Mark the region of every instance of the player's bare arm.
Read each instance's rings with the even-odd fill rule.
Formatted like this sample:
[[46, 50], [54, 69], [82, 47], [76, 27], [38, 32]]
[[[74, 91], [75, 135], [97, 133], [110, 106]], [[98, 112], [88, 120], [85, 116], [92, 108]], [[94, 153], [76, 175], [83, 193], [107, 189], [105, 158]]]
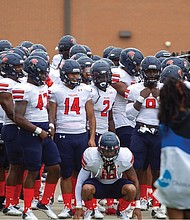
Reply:
[[[15, 102], [14, 115], [14, 120], [17, 124], [18, 126], [23, 128], [31, 132], [35, 132], [37, 127], [37, 126], [28, 121], [24, 116], [26, 111], [27, 103], [27, 101], [17, 101]], [[43, 129], [39, 135], [42, 139], [45, 139], [47, 137], [48, 133], [45, 131]]]
[[6, 113], [8, 117], [12, 120], [13, 120], [13, 110], [14, 106], [11, 93], [0, 93], [0, 103], [3, 109]]
[[89, 142], [88, 143], [90, 147], [94, 147], [96, 146], [95, 141], [95, 137], [96, 125], [96, 121], [94, 111], [92, 100], [88, 100], [85, 106], [88, 120], [89, 120], [90, 136]]

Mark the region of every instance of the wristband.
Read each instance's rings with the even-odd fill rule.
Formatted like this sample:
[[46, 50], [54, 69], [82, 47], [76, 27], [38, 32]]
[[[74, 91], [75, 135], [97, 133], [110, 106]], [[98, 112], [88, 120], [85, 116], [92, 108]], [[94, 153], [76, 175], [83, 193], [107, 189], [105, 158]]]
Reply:
[[135, 203], [135, 208], [139, 208], [140, 209], [141, 208], [140, 204], [140, 200], [136, 200]]
[[49, 123], [49, 127], [52, 127], [54, 130], [55, 127], [53, 123]]
[[34, 133], [39, 135], [40, 133], [41, 135], [42, 129], [38, 127], [37, 126], [34, 132]]
[[145, 98], [141, 96], [139, 96], [137, 100], [138, 102], [142, 104], [143, 103]]

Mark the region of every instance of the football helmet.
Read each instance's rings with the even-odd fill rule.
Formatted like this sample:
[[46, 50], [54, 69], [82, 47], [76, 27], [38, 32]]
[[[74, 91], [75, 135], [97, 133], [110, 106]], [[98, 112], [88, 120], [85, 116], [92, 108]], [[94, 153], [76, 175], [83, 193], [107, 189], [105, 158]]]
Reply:
[[[76, 86], [80, 85], [81, 79], [81, 69], [80, 65], [77, 61], [70, 59], [68, 59], [64, 61], [60, 66], [60, 77], [62, 82], [67, 86], [72, 88], [73, 90]], [[78, 76], [77, 77], [73, 79], [73, 78], [71, 79], [68, 74], [78, 74]]]
[[139, 70], [140, 64], [144, 57], [143, 56], [142, 52], [135, 48], [127, 48], [123, 50], [122, 51], [120, 55], [119, 65], [131, 75], [135, 76], [139, 76]]
[[74, 54], [79, 53], [83, 53], [87, 55], [87, 51], [86, 51], [85, 47], [79, 44], [76, 44], [72, 46], [69, 51], [69, 57], [71, 58]]
[[27, 54], [22, 50], [19, 48], [16, 47], [11, 49], [10, 48], [9, 52], [12, 53], [10, 52], [15, 53], [21, 56], [21, 57], [24, 61], [27, 57]]
[[111, 68], [115, 66], [114, 62], [110, 59], [108, 58], [101, 58], [101, 60], [107, 63], [110, 67]]
[[159, 59], [154, 56], [146, 56], [142, 61], [140, 65], [141, 72], [144, 79], [144, 85], [147, 87], [151, 87], [157, 84], [158, 81], [160, 77], [161, 67], [161, 63]]
[[109, 46], [105, 48], [103, 52], [103, 56], [101, 57], [106, 58], [107, 58], [109, 53], [116, 47], [113, 46]]
[[81, 57], [76, 60], [80, 65], [83, 70], [85, 67], [91, 67], [94, 62], [92, 59], [86, 56], [83, 56]]
[[111, 132], [104, 132], [100, 137], [98, 143], [98, 150], [100, 154], [100, 155], [104, 162], [113, 163], [114, 161], [118, 156], [120, 148], [120, 143], [119, 139], [115, 133]]
[[12, 43], [7, 40], [0, 40], [0, 52], [3, 51], [9, 50], [9, 49], [13, 48], [12, 44], [10, 44]]
[[183, 73], [180, 67], [176, 65], [169, 65], [168, 67], [167, 65], [161, 73], [160, 78], [160, 82], [164, 83], [167, 78], [174, 78], [183, 80]]
[[34, 50], [39, 49], [40, 49], [46, 52], [47, 52], [47, 50], [44, 45], [40, 44], [33, 44], [29, 49], [30, 55]]
[[69, 51], [72, 46], [76, 44], [76, 40], [73, 36], [69, 35], [63, 35], [65, 36], [61, 37], [60, 41], [59, 39], [58, 48], [57, 46], [59, 54], [62, 54], [64, 59], [68, 59], [69, 57]]
[[92, 57], [93, 61], [96, 61], [101, 59], [102, 58], [98, 55], [93, 55]]
[[84, 82], [86, 84], [90, 84], [92, 80], [92, 78], [90, 74], [90, 68], [94, 62], [92, 59], [87, 56], [84, 56], [80, 57], [78, 60], [77, 58], [77, 62], [80, 64], [82, 71], [82, 82]]
[[73, 55], [70, 59], [77, 60], [81, 57], [88, 57], [86, 54], [82, 53], [77, 53]]
[[47, 61], [41, 57], [39, 56], [30, 56], [25, 60], [24, 65], [24, 69], [26, 69], [28, 74], [28, 77], [36, 84], [34, 85], [40, 86], [45, 84], [43, 83], [47, 80], [49, 72], [49, 65]]
[[171, 53], [169, 51], [165, 50], [161, 50], [157, 52], [154, 56], [160, 60], [161, 63], [165, 58], [167, 58], [171, 56]]
[[0, 61], [1, 71], [3, 71], [7, 77], [16, 77], [16, 78], [24, 76], [23, 75], [23, 62], [24, 62], [21, 56], [15, 53], [8, 53], [4, 55]]
[[35, 44], [30, 41], [22, 41], [20, 44], [20, 46], [22, 46], [28, 49], [33, 45], [33, 44]]
[[161, 66], [162, 72], [164, 68], [169, 65], [175, 65], [179, 66], [182, 70], [184, 73], [186, 70], [184, 61], [180, 58], [178, 57], [170, 57], [165, 59], [164, 59], [161, 64]]
[[109, 64], [104, 61], [100, 60], [96, 61], [92, 66], [90, 71], [91, 73], [92, 79], [94, 83], [95, 86], [101, 90], [105, 92], [107, 87], [108, 87], [110, 77], [111, 73], [111, 69], [109, 65]]
[[33, 51], [32, 52], [30, 55], [31, 56], [39, 56], [46, 60], [48, 63], [49, 64], [50, 63], [50, 59], [48, 53], [43, 50], [39, 49], [37, 49]]
[[113, 61], [113, 63], [116, 65], [114, 66], [119, 66], [119, 62], [121, 51], [122, 53], [122, 48], [113, 48], [115, 49], [111, 50], [110, 54], [109, 52], [107, 59], [108, 58]]

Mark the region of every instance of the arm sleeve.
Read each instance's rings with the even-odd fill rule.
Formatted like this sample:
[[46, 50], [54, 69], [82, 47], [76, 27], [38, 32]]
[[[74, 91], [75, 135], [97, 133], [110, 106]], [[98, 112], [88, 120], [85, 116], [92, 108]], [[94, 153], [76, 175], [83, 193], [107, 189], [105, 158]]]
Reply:
[[78, 206], [82, 206], [82, 199], [81, 194], [82, 190], [82, 186], [85, 180], [89, 178], [87, 177], [89, 177], [91, 172], [86, 170], [82, 168], [79, 173], [78, 178], [77, 176], [77, 181], [75, 190], [76, 204]]

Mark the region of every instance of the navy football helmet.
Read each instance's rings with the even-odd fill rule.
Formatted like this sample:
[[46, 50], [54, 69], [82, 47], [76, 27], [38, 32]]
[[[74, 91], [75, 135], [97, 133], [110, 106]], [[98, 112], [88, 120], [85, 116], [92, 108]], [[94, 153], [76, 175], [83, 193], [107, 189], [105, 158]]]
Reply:
[[48, 77], [49, 71], [49, 65], [47, 61], [41, 57], [39, 56], [30, 56], [25, 60], [24, 65], [24, 70], [27, 70], [28, 76], [37, 86], [45, 85], [44, 84]]
[[144, 83], [146, 87], [151, 87], [155, 85], [158, 81], [160, 77], [161, 67], [161, 63], [159, 59], [154, 56], [146, 56], [142, 61], [140, 65], [141, 72], [143, 76], [144, 80]]
[[30, 55], [31, 56], [39, 56], [46, 60], [48, 64], [50, 63], [50, 59], [48, 53], [43, 50], [39, 49], [35, 49], [37, 50], [32, 51]]
[[[61, 65], [60, 68], [60, 77], [62, 82], [67, 86], [72, 88], [73, 90], [76, 86], [80, 85], [81, 79], [81, 69], [80, 65], [77, 61], [70, 59], [65, 60]], [[78, 74], [78, 77], [73, 79], [70, 79], [69, 75], [67, 74]]]
[[116, 65], [114, 66], [119, 66], [119, 62], [121, 51], [122, 53], [122, 48], [113, 48], [115, 49], [111, 50], [110, 54], [109, 52], [107, 59], [108, 58], [113, 61], [113, 63]]
[[122, 51], [120, 55], [120, 59], [119, 63], [121, 67], [125, 70], [131, 75], [135, 76], [139, 76], [139, 70], [140, 64], [143, 59], [144, 58], [142, 52], [135, 48], [127, 48], [123, 50]]
[[164, 57], [166, 58], [171, 56], [171, 53], [169, 51], [165, 50], [161, 50], [155, 53], [157, 54], [153, 55], [157, 58]]
[[47, 50], [44, 45], [40, 44], [33, 44], [29, 49], [30, 55], [34, 50], [39, 49], [40, 49], [46, 52], [47, 52]]
[[93, 55], [92, 57], [93, 61], [97, 61], [101, 59], [102, 58], [98, 55]]
[[30, 41], [22, 41], [20, 44], [20, 46], [22, 46], [28, 49], [33, 45], [33, 44], [35, 44]]
[[92, 59], [86, 56], [84, 56], [80, 57], [80, 58], [76, 60], [80, 65], [83, 70], [85, 67], [91, 67], [94, 62]]
[[115, 47], [113, 46], [109, 46], [105, 48], [103, 52], [103, 56], [101, 57], [106, 58], [107, 58], [109, 54]]
[[167, 78], [174, 78], [178, 79], [183, 80], [183, 73], [180, 67], [176, 65], [170, 65], [166, 67], [165, 67], [163, 71], [161, 73], [160, 78], [160, 82], [164, 83]]
[[13, 47], [10, 41], [6, 40], [0, 40], [0, 52], [3, 51], [9, 50], [9, 49], [13, 48]]
[[[76, 40], [73, 36], [69, 35], [63, 35], [65, 36], [61, 37], [60, 41], [59, 39], [58, 48], [59, 54], [63, 54], [63, 56], [65, 51], [69, 51], [72, 46], [76, 44]], [[64, 59], [68, 59], [69, 57], [69, 56], [67, 57], [63, 57]]]
[[86, 51], [85, 47], [79, 44], [76, 44], [72, 46], [69, 51], [69, 55], [70, 59], [74, 54], [80, 53], [83, 53], [87, 55], [87, 51]]
[[171, 57], [164, 59], [161, 64], [161, 68], [163, 72], [163, 69], [167, 66], [171, 65], [175, 65], [179, 66], [182, 70], [184, 72], [186, 71], [185, 64], [183, 60], [181, 58], [177, 57]]
[[115, 133], [111, 132], [104, 132], [100, 137], [98, 143], [98, 150], [100, 154], [100, 155], [104, 162], [113, 163], [114, 161], [118, 156], [120, 148], [120, 143], [119, 139]]
[[17, 78], [23, 76], [23, 62], [24, 62], [21, 56], [15, 53], [8, 53], [4, 55], [0, 61], [1, 71], [3, 71], [7, 77], [15, 77]]
[[86, 84], [90, 84], [92, 80], [92, 78], [90, 74], [90, 68], [94, 62], [92, 59], [87, 56], [84, 56], [80, 57], [78, 60], [77, 58], [77, 62], [80, 64], [82, 71], [82, 82], [84, 82]]
[[110, 77], [111, 73], [111, 69], [108, 63], [104, 62], [106, 61], [98, 60], [100, 61], [96, 61], [92, 66], [90, 71], [91, 71], [92, 80], [93, 80], [95, 86], [101, 90], [105, 92], [107, 87], [108, 87]]

